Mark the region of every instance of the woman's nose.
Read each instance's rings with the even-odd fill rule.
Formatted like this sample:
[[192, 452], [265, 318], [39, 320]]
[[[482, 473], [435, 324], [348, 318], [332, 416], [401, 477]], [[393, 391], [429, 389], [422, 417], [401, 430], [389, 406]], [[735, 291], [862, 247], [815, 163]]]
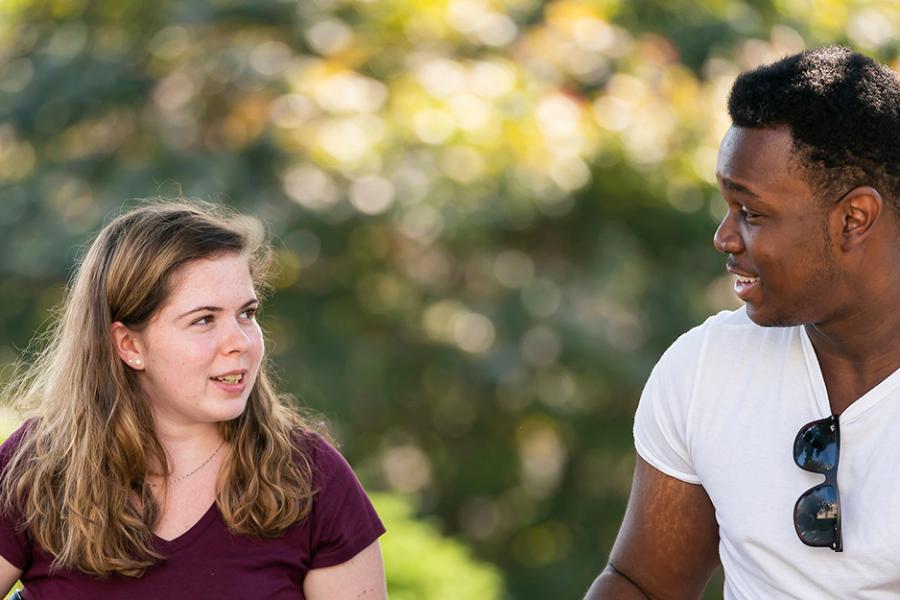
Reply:
[[227, 332], [224, 336], [223, 343], [223, 347], [226, 353], [230, 353], [235, 351], [242, 352], [246, 352], [250, 346], [251, 342], [248, 332], [243, 329], [240, 323], [234, 322], [230, 324]]

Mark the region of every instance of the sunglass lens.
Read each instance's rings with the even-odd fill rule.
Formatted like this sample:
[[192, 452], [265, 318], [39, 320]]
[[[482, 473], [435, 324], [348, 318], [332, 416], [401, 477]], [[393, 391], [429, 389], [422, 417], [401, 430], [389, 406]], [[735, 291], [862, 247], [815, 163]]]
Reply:
[[821, 547], [834, 547], [839, 529], [839, 505], [837, 492], [832, 485], [823, 484], [813, 488], [801, 496], [796, 503], [794, 511], [794, 520], [798, 536], [806, 545]]
[[836, 467], [838, 452], [838, 437], [835, 419], [829, 418], [810, 423], [800, 430], [794, 442], [794, 458], [797, 465], [805, 470], [818, 473], [826, 473]]

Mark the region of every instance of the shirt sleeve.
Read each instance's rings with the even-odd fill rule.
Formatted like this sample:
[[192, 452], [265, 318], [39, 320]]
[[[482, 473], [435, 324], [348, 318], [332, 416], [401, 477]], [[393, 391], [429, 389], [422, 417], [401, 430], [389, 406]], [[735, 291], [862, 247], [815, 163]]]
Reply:
[[311, 516], [311, 569], [327, 567], [346, 562], [372, 543], [385, 532], [384, 526], [349, 464], [339, 452], [319, 436], [314, 436], [313, 443], [315, 450], [314, 468], [318, 475], [319, 491], [315, 499]]
[[[22, 525], [23, 520], [20, 512], [14, 506], [0, 506], [0, 555], [18, 569], [26, 570], [31, 563], [31, 546], [29, 538]], [[28, 422], [15, 431], [0, 447], [0, 472], [4, 472], [14, 453], [32, 423]]]
[[693, 466], [688, 435], [688, 423], [694, 391], [694, 384], [705, 338], [705, 326], [700, 326], [682, 335], [663, 355], [652, 371], [643, 391], [636, 413], [633, 432], [636, 451], [646, 462], [667, 475], [692, 484], [702, 483]]

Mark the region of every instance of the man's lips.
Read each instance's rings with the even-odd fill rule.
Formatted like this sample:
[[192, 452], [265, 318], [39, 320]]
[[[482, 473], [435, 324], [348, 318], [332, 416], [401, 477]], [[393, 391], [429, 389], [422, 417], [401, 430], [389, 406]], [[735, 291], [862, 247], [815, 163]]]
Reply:
[[727, 267], [728, 272], [735, 276], [734, 290], [737, 296], [742, 300], [746, 302], [753, 289], [755, 289], [759, 281], [759, 277], [734, 268], [730, 266]]

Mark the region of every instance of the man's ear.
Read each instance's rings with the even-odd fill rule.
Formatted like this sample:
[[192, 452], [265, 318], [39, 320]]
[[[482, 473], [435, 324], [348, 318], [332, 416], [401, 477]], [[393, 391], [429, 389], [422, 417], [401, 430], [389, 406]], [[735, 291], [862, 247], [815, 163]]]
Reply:
[[137, 333], [127, 327], [122, 322], [116, 321], [110, 327], [110, 332], [116, 352], [122, 361], [128, 366], [135, 370], [143, 370], [145, 365], [141, 343]]
[[841, 249], [846, 252], [863, 243], [873, 232], [875, 224], [881, 216], [885, 208], [882, 196], [875, 188], [868, 186], [860, 186], [847, 193], [838, 204], [838, 212], [841, 218]]

